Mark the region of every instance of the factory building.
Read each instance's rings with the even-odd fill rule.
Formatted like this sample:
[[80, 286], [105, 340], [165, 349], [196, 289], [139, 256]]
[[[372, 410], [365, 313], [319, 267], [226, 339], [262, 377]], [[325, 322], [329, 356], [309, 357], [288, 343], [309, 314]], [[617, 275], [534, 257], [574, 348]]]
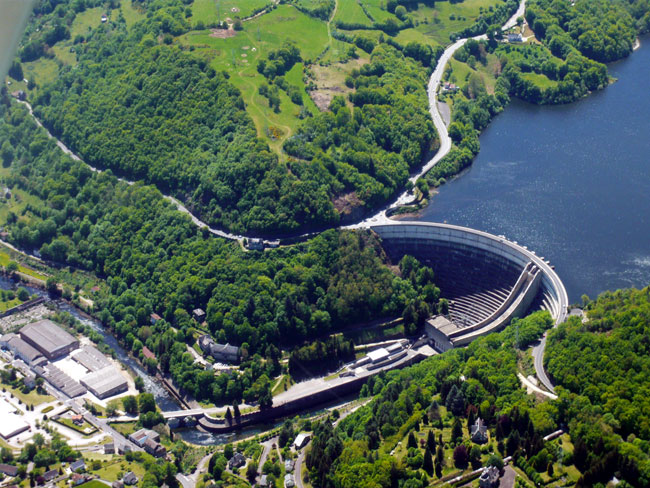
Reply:
[[11, 333], [10, 334], [6, 334], [0, 338], [0, 347], [10, 350], [14, 355], [15, 357], [20, 359], [30, 366], [37, 366], [41, 365], [47, 361], [43, 355], [36, 349], [15, 334]]
[[79, 347], [79, 341], [74, 337], [59, 327], [52, 321], [45, 319], [24, 326], [20, 331], [21, 339], [28, 343], [42, 353], [45, 357], [51, 361], [62, 357]]
[[82, 378], [80, 381], [89, 391], [99, 398], [102, 399], [116, 395], [128, 390], [128, 386], [127, 381], [117, 368], [113, 365], [109, 365], [99, 370], [90, 373]]

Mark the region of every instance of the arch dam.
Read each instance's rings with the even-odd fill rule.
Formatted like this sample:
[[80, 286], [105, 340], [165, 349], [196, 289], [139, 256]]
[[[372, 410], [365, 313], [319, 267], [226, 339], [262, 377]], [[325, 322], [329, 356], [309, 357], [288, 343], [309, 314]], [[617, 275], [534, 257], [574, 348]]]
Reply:
[[[434, 270], [436, 284], [441, 290], [441, 296], [449, 301], [449, 312], [444, 316], [439, 316], [427, 321], [426, 332], [436, 348], [442, 351], [465, 345], [482, 335], [499, 330], [509, 323], [512, 318], [522, 316], [530, 310], [538, 308], [548, 310], [553, 318], [556, 325], [565, 321], [569, 304], [565, 287], [557, 274], [547, 261], [525, 247], [499, 236], [468, 228], [448, 224], [400, 221], [370, 226], [381, 239], [384, 248], [392, 262], [396, 263], [406, 254], [412, 255]], [[540, 379], [545, 384], [547, 379], [542, 371]]]

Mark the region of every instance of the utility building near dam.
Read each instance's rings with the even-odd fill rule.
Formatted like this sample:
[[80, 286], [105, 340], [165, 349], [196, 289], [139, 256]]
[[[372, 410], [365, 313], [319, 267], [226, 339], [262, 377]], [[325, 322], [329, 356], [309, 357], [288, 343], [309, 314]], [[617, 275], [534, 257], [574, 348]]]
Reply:
[[411, 255], [434, 270], [436, 284], [441, 290], [441, 296], [449, 301], [449, 312], [444, 316], [434, 316], [426, 322], [425, 331], [434, 347], [440, 351], [466, 345], [476, 338], [504, 327], [515, 317], [522, 316], [535, 307], [548, 310], [557, 324], [566, 319], [568, 299], [564, 286], [555, 272], [544, 260], [525, 248], [504, 238], [472, 229], [452, 225], [432, 223], [395, 222], [390, 224], [373, 226], [372, 230], [380, 236], [385, 250], [395, 264], [405, 255]]

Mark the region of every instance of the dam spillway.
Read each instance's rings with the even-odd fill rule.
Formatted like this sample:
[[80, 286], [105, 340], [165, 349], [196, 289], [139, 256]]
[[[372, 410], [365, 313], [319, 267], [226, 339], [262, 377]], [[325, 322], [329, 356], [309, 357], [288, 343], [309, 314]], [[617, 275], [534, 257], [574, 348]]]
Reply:
[[533, 308], [538, 307], [549, 311], [556, 325], [566, 319], [568, 304], [567, 293], [558, 275], [545, 260], [522, 246], [503, 237], [468, 228], [446, 224], [417, 222], [397, 221], [388, 224], [375, 225], [370, 228], [382, 239], [383, 246], [390, 259], [396, 264], [405, 254], [413, 256], [434, 270], [436, 284], [441, 288], [441, 296], [451, 302], [446, 320], [438, 320], [426, 328], [437, 348], [442, 350], [465, 345], [477, 337], [502, 328], [514, 317], [520, 317]]

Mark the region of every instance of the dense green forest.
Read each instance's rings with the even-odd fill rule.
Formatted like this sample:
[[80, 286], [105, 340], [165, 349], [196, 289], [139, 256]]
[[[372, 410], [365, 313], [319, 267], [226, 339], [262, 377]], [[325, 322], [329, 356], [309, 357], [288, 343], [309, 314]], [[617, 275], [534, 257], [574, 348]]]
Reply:
[[577, 320], [568, 321], [550, 334], [546, 351], [545, 363], [552, 378], [559, 386], [558, 414], [561, 422], [568, 425], [582, 456], [574, 460], [584, 474], [585, 485], [606, 482], [617, 469], [623, 477], [635, 486], [650, 486], [650, 403], [650, 381], [647, 373], [650, 369], [650, 286], [641, 290], [622, 290], [604, 293], [586, 307], [589, 320], [584, 324]]
[[[91, 271], [107, 282], [94, 301], [101, 320], [137, 355], [144, 345], [156, 353], [162, 371], [170, 371], [180, 384], [195, 396], [216, 401], [259, 397], [261, 379], [267, 387], [268, 378], [278, 373], [279, 346], [293, 346], [377, 317], [406, 316], [406, 331], [412, 333], [437, 305], [440, 292], [433, 283], [433, 272], [411, 258], [402, 260], [399, 277], [390, 269], [377, 239], [371, 233], [328, 231], [303, 244], [265, 252], [245, 252], [236, 244], [204, 234], [151, 186], [121, 183], [110, 172], [96, 173], [62, 153], [29, 116], [25, 107], [9, 103], [5, 96], [1, 114], [0, 137], [7, 186], [27, 192], [31, 200], [18, 215], [10, 210], [6, 224], [12, 242], [28, 250], [38, 249], [47, 260]], [[184, 344], [194, 344], [198, 326], [189, 314], [197, 306], [207, 310], [207, 330], [219, 341], [243, 346], [245, 377], [239, 382], [225, 374], [214, 389], [215, 375], [198, 370]], [[317, 345], [300, 353], [305, 362], [319, 358]], [[152, 326], [149, 316], [154, 311], [166, 319]]]
[[[121, 17], [92, 30], [76, 48], [78, 61], [74, 69], [63, 68], [55, 82], [41, 87], [34, 102], [36, 112], [46, 125], [91, 165], [111, 169], [118, 175], [154, 184], [162, 191], [174, 194], [207, 222], [240, 232], [285, 233], [305, 227], [337, 224], [341, 215], [360, 206], [369, 209], [387, 200], [405, 184], [409, 170], [419, 165], [431, 149], [436, 134], [426, 110], [426, 73], [415, 60], [404, 56], [399, 50], [383, 45], [373, 52], [372, 63], [352, 76], [358, 93], [351, 97], [355, 110], [335, 99], [329, 111], [307, 119], [296, 135], [286, 141], [285, 150], [292, 158], [283, 164], [258, 137], [238, 91], [229, 81], [227, 73], [217, 72], [200, 56], [191, 53], [171, 42], [172, 37], [189, 30], [180, 3], [169, 2], [146, 4], [150, 16], [128, 31]], [[262, 60], [259, 67], [272, 83], [266, 94], [287, 85], [282, 76], [301, 56], [296, 46], [289, 64], [278, 73], [273, 51], [267, 68]]]
[[[546, 312], [537, 312], [513, 324], [503, 332], [478, 339], [465, 349], [449, 351], [403, 371], [389, 373], [363, 387], [362, 395], [377, 395], [369, 404], [348, 417], [334, 429], [328, 422], [317, 425], [312, 449], [306, 459], [311, 482], [318, 487], [410, 486], [422, 487], [437, 479], [457, 474], [473, 463], [500, 465], [497, 458], [512, 455], [515, 463], [536, 486], [561, 479], [569, 486], [605, 486], [614, 476], [622, 481], [620, 486], [650, 486], [650, 472], [648, 401], [648, 325], [650, 321], [650, 288], [605, 293], [586, 306], [588, 321], [584, 324], [575, 316], [551, 332], [546, 349], [546, 363], [560, 397], [556, 400], [537, 401], [522, 388], [517, 377], [523, 352], [552, 322]], [[490, 431], [488, 446], [478, 446], [469, 440], [465, 427], [478, 417], [486, 421]], [[543, 442], [542, 437], [561, 427], [570, 433], [571, 443]], [[571, 483], [566, 481], [575, 467], [579, 470]]]

